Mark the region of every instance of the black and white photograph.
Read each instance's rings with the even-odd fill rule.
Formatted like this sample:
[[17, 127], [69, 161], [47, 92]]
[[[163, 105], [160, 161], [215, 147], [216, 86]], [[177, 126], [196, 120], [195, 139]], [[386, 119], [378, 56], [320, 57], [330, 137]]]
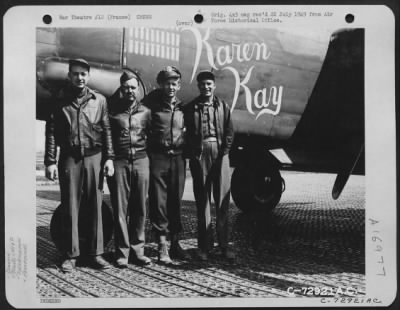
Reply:
[[[395, 175], [387, 171], [390, 166], [395, 174], [394, 118], [385, 118], [394, 107], [394, 86], [386, 83], [385, 103], [375, 101], [381, 95], [371, 84], [382, 84], [380, 71], [372, 71], [371, 50], [380, 50], [370, 39], [376, 29], [358, 17], [371, 11], [354, 8], [347, 15], [345, 8], [262, 6], [235, 7], [211, 6], [181, 14], [167, 7], [124, 9], [54, 9], [49, 16], [38, 10], [29, 33], [31, 56], [29, 78], [30, 112], [29, 167], [31, 187], [26, 191], [31, 206], [20, 236], [17, 227], [6, 226], [6, 277], [8, 290], [19, 281], [29, 284], [29, 300], [36, 300], [35, 307], [75, 307], [83, 300], [87, 306], [160, 307], [215, 306], [216, 300], [223, 306], [376, 306], [390, 303], [394, 286], [383, 293], [370, 290], [382, 283], [395, 284], [395, 224]], [[20, 135], [18, 130], [5, 134], [6, 162], [17, 160], [7, 156], [7, 144], [12, 150]], [[6, 212], [6, 218], [16, 218], [15, 210]], [[165, 23], [155, 18], [164, 10]], [[394, 49], [385, 59], [393, 63]], [[28, 240], [22, 236], [32, 227]], [[17, 214], [25, 214], [21, 205]], [[386, 150], [385, 159], [378, 155]]]

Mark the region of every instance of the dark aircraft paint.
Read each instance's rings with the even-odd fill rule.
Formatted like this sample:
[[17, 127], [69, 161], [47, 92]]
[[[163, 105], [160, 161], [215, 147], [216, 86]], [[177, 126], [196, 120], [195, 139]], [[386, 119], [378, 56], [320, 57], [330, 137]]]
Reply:
[[[237, 174], [256, 178], [260, 183], [274, 178], [274, 185], [261, 184], [257, 194], [250, 191], [244, 191], [250, 196], [240, 201], [271, 201], [279, 201], [280, 193], [276, 192], [272, 198], [269, 194], [270, 188], [281, 189], [279, 169], [286, 168], [314, 171], [327, 171], [341, 174], [335, 186], [334, 197], [338, 196], [350, 173], [363, 172], [364, 154], [360, 151], [364, 144], [364, 29], [340, 30], [333, 34], [323, 29], [239, 29], [211, 29], [183, 27], [175, 29], [144, 28], [37, 28], [37, 119], [45, 119], [52, 101], [51, 96], [66, 80], [69, 58], [81, 57], [89, 61], [92, 66], [90, 86], [98, 90], [106, 96], [110, 96], [119, 85], [118, 77], [124, 69], [132, 70], [141, 78], [142, 95], [157, 87], [155, 78], [160, 69], [168, 65], [178, 66], [182, 74], [182, 87], [178, 96], [186, 102], [194, 98], [198, 93], [195, 77], [200, 70], [212, 70], [216, 76], [217, 94], [231, 106], [236, 136], [231, 154], [231, 162], [238, 170], [261, 171], [262, 173]], [[271, 155], [268, 150], [283, 148], [291, 162], [287, 163]], [[253, 184], [242, 179], [240, 184]]]

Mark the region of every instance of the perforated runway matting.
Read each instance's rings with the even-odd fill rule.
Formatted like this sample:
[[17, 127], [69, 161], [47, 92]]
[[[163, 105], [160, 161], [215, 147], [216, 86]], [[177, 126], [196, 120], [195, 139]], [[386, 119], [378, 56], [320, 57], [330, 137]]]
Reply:
[[[283, 172], [286, 183], [286, 189], [279, 204], [272, 214], [243, 214], [232, 202], [230, 212], [231, 236], [231, 245], [237, 256], [235, 263], [225, 262], [216, 250], [205, 263], [196, 260], [196, 211], [192, 191], [190, 176], [188, 176], [183, 203], [182, 217], [183, 223], [182, 245], [194, 257], [189, 261], [177, 261], [172, 267], [158, 264], [155, 240], [150, 231], [150, 223], [146, 225], [147, 235], [146, 254], [154, 260], [150, 267], [140, 267], [132, 264], [126, 269], [119, 269], [115, 267], [101, 271], [82, 266], [77, 268], [73, 273], [64, 274], [58, 267], [61, 257], [50, 238], [49, 225], [52, 214], [60, 202], [59, 188], [57, 184], [45, 181], [42, 176], [37, 175], [37, 294], [43, 298], [101, 297], [306, 297], [316, 297], [315, 290], [324, 289], [333, 293], [342, 288], [336, 296], [345, 296], [348, 292], [354, 297], [365, 297], [365, 235], [365, 189], [363, 176], [351, 176], [340, 198], [335, 201], [329, 196], [336, 176], [330, 174]], [[113, 245], [111, 241], [104, 258], [111, 260]], [[105, 201], [109, 203], [109, 195], [105, 193]], [[311, 295], [310, 287], [314, 288]]]

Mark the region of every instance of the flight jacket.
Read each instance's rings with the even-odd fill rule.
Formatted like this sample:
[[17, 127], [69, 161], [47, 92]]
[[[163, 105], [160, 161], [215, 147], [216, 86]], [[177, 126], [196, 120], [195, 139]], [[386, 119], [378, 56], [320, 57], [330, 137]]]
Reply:
[[[185, 116], [184, 118], [185, 122], [187, 142], [185, 146], [185, 157], [190, 158], [202, 156], [202, 148], [203, 134], [202, 127], [203, 108], [200, 102], [201, 97], [199, 96], [185, 106], [184, 110]], [[221, 157], [224, 155], [228, 154], [233, 143], [234, 133], [230, 109], [228, 105], [222, 100], [215, 95], [213, 99], [214, 114], [214, 118], [217, 142], [219, 152], [218, 156]]]
[[134, 104], [127, 104], [123, 99], [120, 93], [120, 88], [108, 99], [108, 107], [115, 157], [117, 159], [123, 158], [132, 160], [147, 157], [147, 136], [149, 132], [151, 124], [151, 110], [140, 103]]
[[57, 146], [60, 146], [61, 156], [71, 156], [75, 158], [81, 158], [103, 152], [103, 160], [113, 159], [114, 157], [109, 119], [106, 100], [104, 96], [97, 92], [86, 87], [85, 94], [82, 98], [77, 98], [73, 96], [72, 86], [68, 86], [60, 91], [55, 99], [55, 103], [49, 118], [46, 123], [46, 134], [45, 153], [44, 164], [48, 166], [57, 162]]
[[148, 94], [144, 99], [144, 103], [151, 111], [151, 130], [148, 139], [148, 147], [150, 153], [161, 153], [173, 155], [182, 154], [185, 141], [185, 129], [183, 109], [183, 102], [177, 98], [173, 110], [171, 107], [163, 98], [163, 94], [160, 89], [156, 89]]

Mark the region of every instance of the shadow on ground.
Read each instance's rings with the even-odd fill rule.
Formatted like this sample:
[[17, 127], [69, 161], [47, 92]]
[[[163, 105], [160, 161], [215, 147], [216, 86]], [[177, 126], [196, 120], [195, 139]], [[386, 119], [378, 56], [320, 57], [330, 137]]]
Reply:
[[[228, 264], [216, 254], [212, 255], [209, 262], [205, 264], [195, 261], [178, 266], [184, 270], [203, 268], [205, 266], [218, 268], [243, 277], [265, 284], [272, 280], [277, 285], [287, 286], [286, 281], [268, 278], [268, 273], [292, 274], [312, 274], [365, 273], [364, 224], [364, 210], [351, 208], [345, 209], [323, 209], [308, 203], [300, 204], [294, 203], [281, 205], [272, 212], [247, 214], [240, 212], [232, 203], [230, 216], [232, 246], [237, 255], [237, 260], [235, 264]], [[196, 239], [196, 212], [195, 203], [191, 201], [184, 201], [182, 211], [183, 231], [182, 240]], [[48, 226], [39, 226], [37, 230], [38, 252], [45, 251], [51, 255], [51, 260], [58, 261], [61, 257], [52, 243]], [[38, 191], [38, 197], [57, 200], [58, 192]], [[147, 221], [146, 225], [147, 243], [153, 243], [157, 241], [151, 231], [151, 224]], [[151, 256], [156, 256], [156, 248], [147, 246], [146, 253]], [[38, 259], [38, 268], [47, 268], [46, 264]], [[195, 257], [195, 245], [189, 252]], [[112, 251], [112, 240], [106, 251]], [[42, 213], [48, 216], [51, 211]]]

